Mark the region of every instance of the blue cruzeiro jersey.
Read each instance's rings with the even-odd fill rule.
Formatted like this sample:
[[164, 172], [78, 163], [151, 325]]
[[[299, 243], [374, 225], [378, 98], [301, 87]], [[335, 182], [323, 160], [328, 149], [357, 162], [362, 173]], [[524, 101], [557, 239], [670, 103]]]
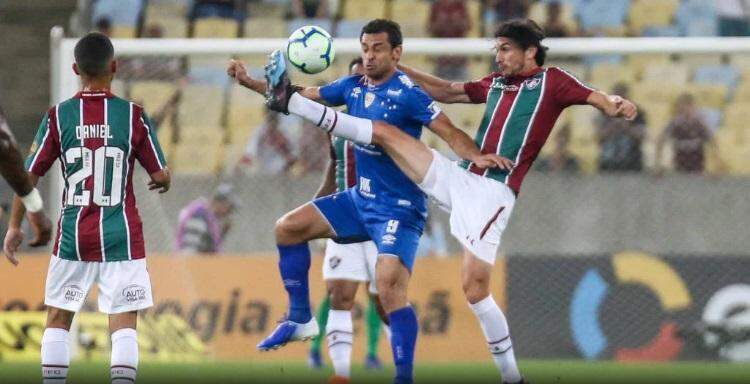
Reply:
[[[434, 101], [403, 72], [397, 71], [392, 77], [380, 85], [368, 85], [364, 76], [356, 75], [341, 78], [332, 83], [320, 88], [320, 95], [327, 103], [336, 106], [345, 104], [350, 115], [375, 121], [384, 121], [401, 129], [415, 138], [420, 139], [423, 126], [429, 125], [441, 111]], [[376, 145], [356, 145], [355, 157], [358, 180], [357, 194], [365, 199], [385, 204], [414, 208], [426, 217], [426, 208], [425, 195], [397, 166], [381, 147]]]

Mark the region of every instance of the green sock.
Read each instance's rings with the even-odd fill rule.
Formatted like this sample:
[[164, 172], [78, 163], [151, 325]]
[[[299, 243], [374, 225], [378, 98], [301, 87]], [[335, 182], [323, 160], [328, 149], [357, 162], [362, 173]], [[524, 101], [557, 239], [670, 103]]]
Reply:
[[321, 331], [317, 337], [312, 340], [310, 352], [320, 352], [322, 340], [324, 339], [325, 335], [325, 331], [328, 319], [329, 312], [330, 306], [330, 296], [326, 294], [323, 300], [320, 304], [316, 313], [316, 319]]
[[375, 301], [372, 297], [370, 297], [366, 313], [366, 318], [368, 338], [368, 343], [367, 352], [368, 356], [376, 356], [378, 351], [378, 344], [380, 336], [381, 326], [381, 320], [378, 314]]

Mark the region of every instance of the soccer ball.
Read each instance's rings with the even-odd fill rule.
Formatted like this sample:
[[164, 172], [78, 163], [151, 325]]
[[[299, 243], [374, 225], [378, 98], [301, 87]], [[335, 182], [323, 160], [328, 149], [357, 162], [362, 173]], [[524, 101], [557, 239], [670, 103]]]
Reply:
[[321, 72], [329, 67], [334, 58], [334, 53], [333, 41], [329, 33], [322, 28], [315, 26], [303, 26], [292, 33], [288, 40], [286, 50], [288, 61], [294, 66], [301, 71], [308, 74], [315, 74]]

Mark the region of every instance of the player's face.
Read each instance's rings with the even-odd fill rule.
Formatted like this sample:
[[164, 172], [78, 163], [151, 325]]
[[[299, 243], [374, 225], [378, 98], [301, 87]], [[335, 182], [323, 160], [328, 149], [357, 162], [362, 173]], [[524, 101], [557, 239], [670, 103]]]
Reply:
[[401, 47], [392, 48], [388, 40], [388, 34], [385, 32], [370, 34], [363, 34], [361, 40], [362, 56], [365, 76], [373, 80], [381, 80], [396, 70], [396, 66], [400, 58], [401, 52]]
[[496, 53], [495, 60], [502, 75], [507, 77], [517, 75], [523, 72], [529, 61], [529, 59], [534, 60], [535, 48], [529, 48], [525, 50], [519, 45], [512, 40], [504, 37], [499, 37], [496, 42], [494, 49]]

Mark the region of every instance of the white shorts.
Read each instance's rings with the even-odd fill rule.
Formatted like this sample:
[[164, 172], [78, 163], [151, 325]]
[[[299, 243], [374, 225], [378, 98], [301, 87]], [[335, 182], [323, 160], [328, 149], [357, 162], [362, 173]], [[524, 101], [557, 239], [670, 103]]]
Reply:
[[369, 282], [368, 287], [369, 292], [373, 294], [377, 294], [375, 275], [376, 266], [378, 254], [377, 248], [374, 242], [370, 241], [348, 244], [340, 244], [327, 239], [325, 256], [323, 264], [323, 276], [324, 280], [345, 280], [363, 282]]
[[109, 314], [114, 314], [140, 310], [153, 306], [152, 289], [145, 259], [107, 262], [92, 262], [67, 260], [52, 256], [50, 262], [47, 275], [45, 293], [45, 305], [74, 312], [80, 310], [90, 289], [95, 281], [98, 285], [98, 305], [99, 311]]
[[472, 173], [464, 169], [433, 149], [433, 160], [420, 188], [442, 207], [450, 212], [450, 227], [452, 235], [465, 247], [481, 260], [494, 265], [502, 234], [506, 227], [515, 203], [515, 195], [508, 186], [495, 180]]

